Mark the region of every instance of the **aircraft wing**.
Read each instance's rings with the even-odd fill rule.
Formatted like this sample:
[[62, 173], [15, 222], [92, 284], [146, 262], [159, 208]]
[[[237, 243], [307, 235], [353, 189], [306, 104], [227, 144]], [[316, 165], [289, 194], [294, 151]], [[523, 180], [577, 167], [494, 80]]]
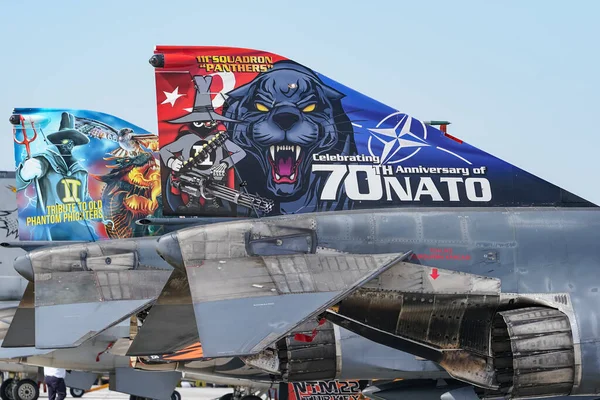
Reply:
[[[102, 241], [38, 249], [16, 259], [15, 268], [25, 277], [33, 278], [35, 292], [32, 299], [21, 307], [23, 325], [15, 324], [11, 332], [15, 341], [4, 342], [3, 347], [24, 345], [23, 340], [18, 338], [34, 332], [35, 342], [30, 344], [28, 335], [26, 344], [42, 349], [74, 347], [143, 309], [155, 301], [173, 270], [154, 251], [155, 238], [141, 238], [116, 241]], [[30, 328], [32, 317], [34, 329]]]
[[[277, 341], [303, 322], [314, 318], [317, 327], [317, 315], [335, 304], [361, 286], [407, 256], [407, 254], [363, 255], [330, 255], [308, 254], [304, 255], [283, 255], [264, 257], [251, 257], [207, 261], [196, 267], [186, 267], [200, 339], [205, 357], [239, 356], [256, 354]], [[245, 320], [254, 322], [246, 324], [240, 322]]]
[[[255, 355], [284, 336], [301, 324], [314, 318], [316, 328], [319, 314], [398, 262], [409, 257], [411, 253], [377, 254], [368, 255], [332, 253], [317, 253], [314, 244], [314, 231], [308, 227], [284, 225], [280, 221], [262, 222], [245, 220], [215, 225], [197, 226], [160, 237], [157, 248], [162, 257], [176, 267], [179, 275], [174, 274], [151, 311], [127, 355], [150, 355], [163, 354], [200, 339], [204, 358]], [[173, 332], [172, 326], [183, 323], [183, 331]], [[158, 338], [162, 346], [152, 346]], [[240, 322], [244, 320], [248, 321], [240, 330]]]

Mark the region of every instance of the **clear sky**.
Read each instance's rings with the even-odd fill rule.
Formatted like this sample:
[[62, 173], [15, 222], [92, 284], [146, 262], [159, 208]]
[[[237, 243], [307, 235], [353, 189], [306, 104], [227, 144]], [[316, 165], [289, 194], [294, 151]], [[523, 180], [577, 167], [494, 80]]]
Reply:
[[148, 0], [56, 1], [1, 1], [0, 42], [4, 51], [0, 92], [0, 118], [6, 129], [0, 141], [0, 170], [14, 169], [11, 125], [7, 122], [13, 107], [59, 107], [89, 109], [113, 114], [150, 130], [156, 130], [154, 71], [148, 62], [155, 45], [219, 45], [254, 48], [274, 52], [290, 58], [397, 109], [424, 120], [445, 119], [453, 122], [448, 131], [469, 143], [600, 205], [600, 139], [599, 130], [600, 86], [600, 1], [585, 1], [401, 1], [322, 1], [164, 1]]

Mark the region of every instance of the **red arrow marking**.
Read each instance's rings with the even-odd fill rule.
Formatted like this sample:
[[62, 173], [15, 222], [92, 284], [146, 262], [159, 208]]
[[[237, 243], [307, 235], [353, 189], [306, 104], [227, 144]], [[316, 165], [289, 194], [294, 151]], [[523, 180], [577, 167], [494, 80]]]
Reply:
[[435, 280], [439, 277], [438, 270], [437, 268], [433, 268], [431, 273], [430, 276]]

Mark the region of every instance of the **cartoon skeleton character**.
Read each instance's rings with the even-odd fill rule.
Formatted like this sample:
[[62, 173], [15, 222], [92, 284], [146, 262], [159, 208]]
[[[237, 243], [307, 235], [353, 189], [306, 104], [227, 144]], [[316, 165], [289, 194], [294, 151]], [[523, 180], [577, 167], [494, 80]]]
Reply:
[[[178, 172], [182, 167], [185, 161], [196, 155], [202, 148], [206, 144], [220, 133], [225, 132], [226, 128], [222, 122], [239, 122], [216, 113], [213, 108], [209, 90], [212, 82], [212, 76], [194, 76], [193, 78], [196, 88], [194, 106], [191, 113], [176, 119], [167, 122], [171, 123], [184, 124], [181, 129], [175, 141], [161, 148], [160, 155], [163, 164], [173, 172], [167, 179], [166, 200], [173, 211], [185, 211], [188, 207], [201, 208], [205, 206], [209, 209], [219, 207], [216, 198], [210, 198], [204, 194], [200, 200], [200, 204], [185, 204], [180, 193], [176, 188], [177, 178], [174, 173]], [[226, 140], [223, 145], [212, 151], [207, 159], [195, 168], [198, 173], [214, 180], [222, 181], [226, 174], [227, 170], [244, 158], [246, 154], [244, 150], [230, 140]]]

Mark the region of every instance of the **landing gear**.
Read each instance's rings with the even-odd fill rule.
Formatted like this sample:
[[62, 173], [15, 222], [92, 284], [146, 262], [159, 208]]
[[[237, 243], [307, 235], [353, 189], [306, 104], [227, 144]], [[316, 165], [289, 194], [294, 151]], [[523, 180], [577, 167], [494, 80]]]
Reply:
[[14, 400], [37, 400], [39, 396], [39, 388], [38, 384], [34, 381], [30, 379], [22, 379], [17, 382], [13, 387], [12, 394]]
[[16, 382], [13, 378], [9, 378], [9, 379], [4, 380], [0, 386], [0, 398], [3, 400], [14, 400], [13, 397], [13, 388]]
[[261, 396], [256, 395], [262, 393], [254, 388], [250, 387], [234, 387], [233, 393], [227, 393], [221, 396], [218, 400], [263, 400]]
[[79, 398], [83, 396], [85, 392], [84, 390], [75, 388], [70, 388], [69, 390], [72, 397], [77, 398]]
[[[178, 391], [174, 390], [171, 396], [171, 400], [181, 400], [182, 398], [181, 394]], [[153, 400], [147, 398], [133, 395], [130, 395], [130, 400]]]

